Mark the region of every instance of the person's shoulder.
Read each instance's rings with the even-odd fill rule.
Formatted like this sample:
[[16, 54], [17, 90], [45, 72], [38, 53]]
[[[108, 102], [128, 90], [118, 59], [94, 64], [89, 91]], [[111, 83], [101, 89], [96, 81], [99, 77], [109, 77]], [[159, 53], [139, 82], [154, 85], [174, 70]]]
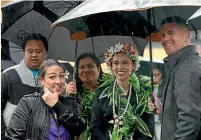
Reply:
[[17, 65], [10, 67], [4, 70], [2, 73], [10, 73], [14, 70], [16, 70], [16, 68], [20, 66], [19, 65], [18, 63]]
[[31, 99], [35, 99], [39, 98], [41, 94], [37, 92], [34, 92], [36, 93], [25, 95], [24, 95], [23, 99], [30, 100]]
[[175, 73], [176, 71], [176, 75], [180, 76], [184, 76], [191, 75], [201, 76], [201, 58], [199, 56], [193, 55], [195, 56], [188, 57], [188, 59], [184, 59], [181, 64], [177, 65], [179, 66], [177, 67]]
[[192, 70], [197, 69], [201, 69], [201, 57], [197, 55], [191, 55], [185, 59], [183, 59], [181, 65], [180, 63], [180, 68], [183, 68], [181, 69], [186, 68]]
[[11, 67], [3, 71], [1, 74], [2, 77], [7, 79], [8, 81], [12, 80], [11, 81], [14, 79], [17, 79], [18, 75], [19, 76], [16, 70], [17, 66], [18, 67], [20, 66], [18, 65]]

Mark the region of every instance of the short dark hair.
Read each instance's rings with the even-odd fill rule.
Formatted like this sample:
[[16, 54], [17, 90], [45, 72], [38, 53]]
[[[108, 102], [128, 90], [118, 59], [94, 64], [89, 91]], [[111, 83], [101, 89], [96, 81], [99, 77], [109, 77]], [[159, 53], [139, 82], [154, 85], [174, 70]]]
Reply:
[[189, 27], [186, 20], [178, 16], [170, 16], [172, 17], [168, 17], [162, 20], [161, 23], [161, 27], [165, 24], [170, 23], [174, 23], [182, 27], [184, 27], [188, 29], [189, 29]]
[[39, 77], [40, 77], [44, 78], [47, 68], [54, 65], [59, 66], [64, 70], [64, 69], [60, 63], [56, 60], [52, 59], [46, 59], [48, 60], [44, 60], [42, 64], [40, 65], [39, 70]]
[[42, 41], [45, 47], [46, 53], [48, 50], [48, 42], [46, 38], [47, 37], [45, 37], [38, 33], [28, 33], [25, 38], [23, 44], [22, 48], [23, 50], [24, 51], [25, 51], [26, 43], [31, 40], [38, 40]]

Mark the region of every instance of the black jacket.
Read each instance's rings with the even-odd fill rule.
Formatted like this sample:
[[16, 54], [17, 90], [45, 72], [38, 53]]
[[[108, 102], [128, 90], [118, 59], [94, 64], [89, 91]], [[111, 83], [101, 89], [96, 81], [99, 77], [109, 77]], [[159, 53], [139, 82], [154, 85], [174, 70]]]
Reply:
[[[102, 88], [97, 89], [94, 100], [93, 104], [91, 122], [91, 134], [92, 140], [110, 140], [109, 135], [109, 131], [112, 132], [113, 128], [113, 124], [110, 124], [109, 122], [112, 118], [113, 120], [113, 115], [112, 106], [109, 105], [109, 99], [107, 96], [103, 98], [99, 99], [100, 94], [102, 93], [105, 88], [106, 87], [102, 87]], [[144, 113], [141, 117], [147, 125], [153, 137], [154, 133], [154, 116], [150, 114]], [[138, 131], [135, 131], [134, 134], [133, 139], [136, 140], [152, 140], [152, 138], [147, 136], [146, 136]], [[137, 101], [135, 92], [132, 92], [130, 102], [132, 106], [136, 105]], [[132, 91], [134, 91], [133, 89]]]
[[21, 98], [25, 95], [34, 93], [40, 91], [40, 82], [38, 81], [38, 77], [35, 77], [31, 71], [26, 65], [24, 62], [24, 60], [22, 60], [21, 63], [15, 66], [9, 68], [2, 72], [1, 77], [1, 139], [4, 140], [6, 139], [5, 136], [6, 125], [7, 127], [8, 125], [13, 112], [17, 106]]
[[[42, 98], [42, 94], [38, 93], [34, 93], [36, 94], [28, 95], [24, 96], [20, 101], [19, 104], [13, 114], [6, 132], [6, 136], [12, 139], [19, 140], [29, 139], [40, 140], [46, 140], [48, 136], [49, 129], [50, 111], [50, 107], [47, 106]], [[66, 97], [60, 97], [59, 102], [56, 103], [54, 107], [52, 107], [52, 108], [57, 115], [57, 122], [65, 127], [70, 134], [76, 136], [81, 134], [84, 130], [86, 126], [85, 124], [85, 120], [81, 117], [77, 115], [77, 108], [73, 101]]]
[[165, 88], [163, 103], [162, 126], [161, 140], [201, 140], [201, 100], [201, 59], [196, 50], [195, 46], [188, 46], [171, 55], [164, 59], [165, 64], [167, 68], [168, 75], [167, 84]]

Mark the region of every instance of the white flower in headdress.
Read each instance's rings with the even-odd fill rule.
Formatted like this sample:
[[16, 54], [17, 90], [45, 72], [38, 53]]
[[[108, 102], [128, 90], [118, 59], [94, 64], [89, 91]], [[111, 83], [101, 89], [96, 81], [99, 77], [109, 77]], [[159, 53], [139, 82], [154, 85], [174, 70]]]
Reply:
[[120, 52], [125, 52], [131, 59], [135, 61], [136, 65], [136, 70], [138, 69], [139, 65], [139, 61], [137, 51], [135, 47], [127, 43], [119, 43], [114, 46], [111, 46], [109, 50], [108, 51], [104, 53], [106, 59], [105, 60], [105, 61], [109, 67], [111, 64], [110, 59], [113, 58], [114, 54]]
[[108, 49], [109, 57], [112, 57], [113, 53], [114, 55], [115, 46], [111, 46], [109, 50]]
[[121, 52], [124, 46], [123, 44], [119, 43], [117, 44], [116, 44], [114, 49], [114, 53], [119, 52]]

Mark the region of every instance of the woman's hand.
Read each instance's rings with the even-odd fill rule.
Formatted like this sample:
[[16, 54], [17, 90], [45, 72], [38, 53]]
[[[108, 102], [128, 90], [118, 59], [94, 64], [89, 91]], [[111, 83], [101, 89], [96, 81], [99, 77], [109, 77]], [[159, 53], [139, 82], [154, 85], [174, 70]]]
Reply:
[[70, 83], [66, 85], [66, 93], [68, 96], [71, 95], [75, 95], [77, 91], [76, 87], [76, 83], [73, 81], [70, 82]]
[[161, 102], [155, 93], [153, 93], [153, 95], [155, 103], [152, 102], [151, 98], [149, 98], [148, 103], [148, 107], [150, 112], [153, 112], [154, 110], [157, 112], [154, 112], [158, 115], [160, 115], [162, 111], [162, 103]]
[[42, 97], [44, 101], [49, 107], [53, 107], [58, 101], [59, 100], [59, 96], [56, 92], [54, 93], [53, 93], [46, 88], [44, 89], [44, 93]]

